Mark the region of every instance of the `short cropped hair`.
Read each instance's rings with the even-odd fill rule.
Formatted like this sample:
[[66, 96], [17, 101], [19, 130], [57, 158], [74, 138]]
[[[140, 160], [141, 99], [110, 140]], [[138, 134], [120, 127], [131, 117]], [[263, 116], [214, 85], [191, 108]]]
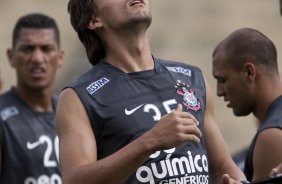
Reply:
[[20, 33], [23, 28], [40, 29], [53, 29], [55, 33], [55, 40], [60, 48], [60, 35], [58, 27], [56, 21], [52, 18], [46, 15], [39, 13], [32, 13], [23, 16], [19, 18], [14, 28], [13, 33], [12, 41], [12, 45], [13, 49], [15, 47], [20, 35]]
[[221, 42], [218, 45], [215, 49], [213, 55], [220, 49], [224, 49], [229, 59], [232, 63], [235, 68], [239, 69], [243, 66], [245, 57], [251, 59], [254, 63], [263, 67], [269, 70], [278, 72], [277, 53], [276, 47], [272, 41], [265, 35], [259, 31], [251, 28], [242, 28], [237, 30], [232, 33], [226, 38]]

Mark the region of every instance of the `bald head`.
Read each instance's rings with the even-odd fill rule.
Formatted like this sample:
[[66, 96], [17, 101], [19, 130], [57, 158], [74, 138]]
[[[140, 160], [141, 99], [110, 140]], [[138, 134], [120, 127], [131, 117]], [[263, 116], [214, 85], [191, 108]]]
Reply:
[[266, 36], [257, 30], [249, 28], [243, 28], [235, 31], [228, 36], [217, 45], [212, 55], [215, 56], [219, 50], [224, 51], [228, 58], [228, 61], [236, 68], [240, 69], [246, 61], [251, 62], [273, 72], [274, 71], [278, 73], [277, 52], [275, 46], [271, 40]]

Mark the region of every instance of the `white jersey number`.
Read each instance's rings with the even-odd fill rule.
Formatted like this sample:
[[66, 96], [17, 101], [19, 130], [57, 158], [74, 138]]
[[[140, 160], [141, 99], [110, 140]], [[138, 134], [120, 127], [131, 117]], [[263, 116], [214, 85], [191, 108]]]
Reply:
[[38, 141], [31, 143], [32, 142], [27, 142], [27, 147], [29, 150], [33, 150], [34, 149], [38, 146], [43, 144], [47, 144], [47, 146], [44, 155], [43, 163], [45, 167], [57, 167], [57, 163], [56, 160], [52, 160], [51, 157], [53, 150], [55, 150], [55, 153], [58, 160], [58, 145], [59, 139], [58, 141], [58, 136], [55, 137], [54, 142], [53, 144], [52, 141], [48, 136], [44, 135], [43, 135], [41, 136], [40, 136]]
[[[154, 121], [158, 121], [162, 117], [161, 113], [159, 109], [156, 105], [152, 104], [146, 104], [144, 107], [144, 112], [149, 113], [154, 113], [153, 117]], [[177, 103], [178, 102], [174, 99], [169, 100], [165, 101], [162, 104], [167, 114], [173, 111], [175, 110], [170, 108], [172, 105], [176, 105]]]

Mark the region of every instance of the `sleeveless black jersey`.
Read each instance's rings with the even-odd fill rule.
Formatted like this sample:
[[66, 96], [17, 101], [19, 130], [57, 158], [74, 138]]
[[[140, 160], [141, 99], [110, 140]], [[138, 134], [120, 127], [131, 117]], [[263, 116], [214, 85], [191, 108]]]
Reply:
[[[206, 102], [206, 90], [202, 72], [196, 67], [180, 63], [155, 59], [155, 69], [132, 73], [125, 73], [102, 60], [90, 70], [68, 86], [75, 90], [83, 104], [89, 117], [95, 136], [97, 143], [97, 150], [98, 160], [110, 155], [117, 151], [152, 128], [159, 119], [176, 108], [179, 102], [183, 105], [183, 110], [192, 113], [200, 123], [199, 127], [204, 134], [204, 117]], [[160, 150], [151, 155], [145, 163], [141, 166], [126, 180], [125, 184], [134, 184], [138, 183], [153, 184], [164, 184], [173, 183], [186, 184], [209, 183], [208, 161], [203, 134], [200, 144], [189, 142], [184, 143], [177, 147], [166, 150]]]
[[266, 129], [271, 128], [275, 128], [282, 129], [282, 115], [281, 111], [282, 107], [282, 96], [280, 96], [273, 102], [269, 108], [265, 118], [262, 123], [252, 141], [249, 148], [246, 159], [244, 172], [248, 180], [251, 181], [253, 176], [253, 155], [254, 149], [258, 135], [263, 131]]
[[[1, 169], [0, 184], [38, 184], [42, 183], [47, 184], [62, 184], [61, 180], [58, 162], [57, 160], [58, 148], [58, 139], [55, 126], [55, 112], [48, 112], [44, 113], [35, 112], [18, 96], [13, 88], [0, 96], [0, 136], [2, 156], [1, 159]], [[55, 111], [55, 106], [57, 102], [57, 97], [53, 97], [53, 101], [54, 111]]]

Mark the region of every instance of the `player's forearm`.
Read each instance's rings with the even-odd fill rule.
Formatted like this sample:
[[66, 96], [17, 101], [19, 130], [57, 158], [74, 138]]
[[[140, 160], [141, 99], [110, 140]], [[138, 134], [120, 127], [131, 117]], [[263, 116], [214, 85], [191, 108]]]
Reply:
[[219, 184], [223, 184], [223, 176], [224, 174], [228, 174], [230, 178], [231, 183], [236, 183], [237, 180], [237, 183], [242, 183], [239, 181], [246, 181], [246, 178], [242, 171], [236, 166], [232, 164], [228, 164], [228, 165], [222, 167], [213, 178], [213, 182], [211, 183]]
[[68, 169], [68, 173], [62, 172], [64, 184], [75, 184], [79, 183], [88, 184], [112, 184], [110, 183], [116, 184], [124, 182], [134, 171], [148, 159], [149, 155], [154, 152], [154, 147], [149, 142], [142, 138], [139, 138], [126, 146], [115, 153], [103, 159], [97, 161], [93, 163], [91, 163], [71, 169], [72, 170]]

